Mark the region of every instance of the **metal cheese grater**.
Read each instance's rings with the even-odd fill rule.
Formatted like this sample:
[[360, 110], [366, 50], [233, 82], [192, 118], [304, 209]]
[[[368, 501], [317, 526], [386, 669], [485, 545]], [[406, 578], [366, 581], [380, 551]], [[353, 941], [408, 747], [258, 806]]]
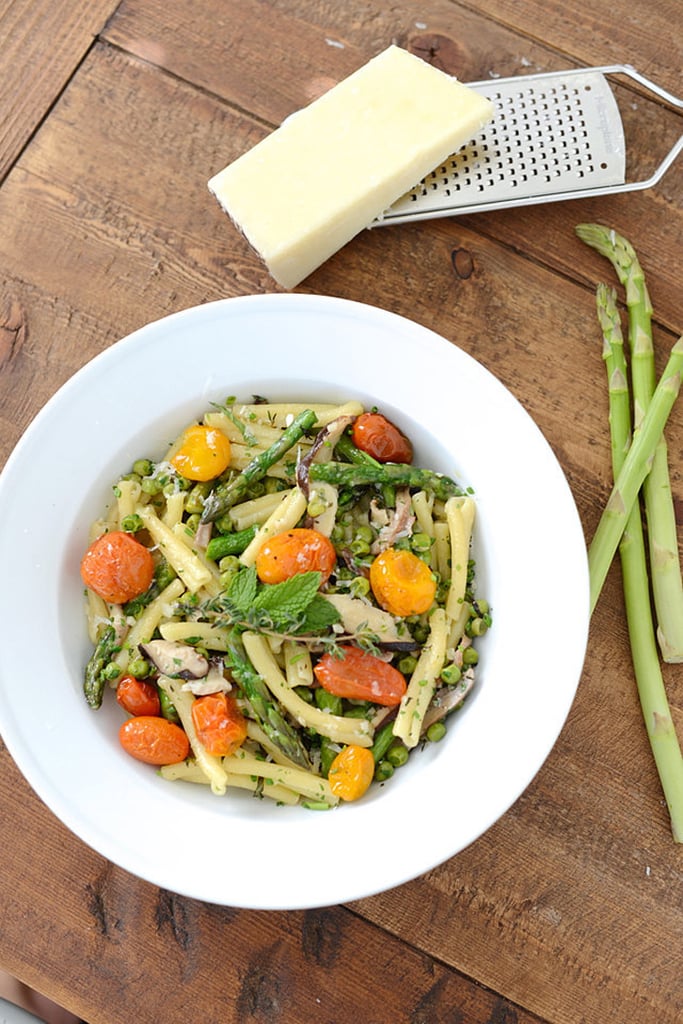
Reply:
[[606, 75], [622, 74], [632, 78], [668, 104], [681, 110], [683, 102], [659, 87], [627, 65], [612, 65], [471, 83], [473, 89], [490, 99], [495, 109], [494, 118], [477, 137], [442, 164], [377, 219], [371, 226], [376, 226], [622, 192], [648, 188], [657, 183], [683, 149], [683, 134], [677, 141], [649, 179], [626, 183], [626, 147], [620, 111]]

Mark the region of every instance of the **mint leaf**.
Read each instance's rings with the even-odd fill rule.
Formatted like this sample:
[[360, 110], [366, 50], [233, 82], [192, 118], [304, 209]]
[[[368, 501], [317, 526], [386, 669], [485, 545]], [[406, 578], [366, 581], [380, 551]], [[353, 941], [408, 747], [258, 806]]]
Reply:
[[253, 602], [253, 606], [274, 616], [291, 619], [296, 619], [304, 612], [316, 595], [321, 581], [321, 575], [317, 570], [298, 574], [280, 583], [274, 584], [264, 584]]
[[340, 615], [336, 608], [320, 594], [316, 594], [312, 601], [305, 610], [303, 623], [296, 632], [303, 633], [315, 633], [326, 629], [340, 621]]
[[246, 616], [254, 604], [256, 598], [258, 581], [255, 565], [240, 571], [232, 578], [227, 593], [227, 597], [231, 605], [240, 613]]

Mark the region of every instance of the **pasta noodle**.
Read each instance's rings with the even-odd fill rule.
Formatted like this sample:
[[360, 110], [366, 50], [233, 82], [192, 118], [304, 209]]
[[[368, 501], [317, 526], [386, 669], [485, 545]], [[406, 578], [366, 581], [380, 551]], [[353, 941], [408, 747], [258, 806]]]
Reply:
[[[231, 399], [208, 410], [173, 440], [157, 462], [141, 458], [114, 485], [114, 499], [90, 528], [89, 542], [140, 563], [143, 582], [98, 588], [98, 575], [88, 576], [85, 618], [93, 651], [85, 670], [84, 691], [88, 704], [97, 708], [107, 686], [117, 687], [118, 704], [132, 715], [138, 712], [124, 700], [136, 687], [152, 702], [149, 716], [179, 721], [182, 733], [164, 723], [157, 733], [178, 745], [177, 753], [128, 752], [157, 765], [164, 780], [205, 785], [218, 797], [235, 788], [291, 806], [326, 808], [360, 797], [374, 777], [385, 782], [421, 742], [437, 742], [446, 732], [445, 717], [456, 704], [461, 672], [471, 690], [478, 651], [469, 649], [492, 621], [485, 601], [475, 597], [475, 567], [469, 555], [475, 516], [475, 500], [446, 475], [385, 458], [397, 428], [374, 410], [366, 415], [359, 401], [337, 403], [257, 402], [243, 404]], [[360, 758], [363, 771], [345, 776], [340, 767], [346, 758]], [[162, 723], [143, 722], [140, 743]], [[103, 533], [119, 534], [108, 544], [96, 543]], [[380, 430], [379, 447], [373, 447], [373, 430]]]
[[263, 637], [257, 633], [246, 632], [243, 637], [243, 642], [252, 663], [269, 688], [278, 698], [282, 704], [301, 726], [313, 728], [321, 735], [325, 736], [338, 743], [352, 743], [361, 746], [372, 746], [371, 728], [367, 721], [360, 719], [348, 719], [322, 711], [301, 699], [287, 683]]
[[395, 736], [403, 740], [409, 749], [415, 747], [419, 741], [422, 723], [426, 711], [433, 696], [437, 678], [445, 661], [448, 635], [448, 619], [443, 609], [438, 608], [432, 614], [430, 620], [430, 632], [420, 657], [410, 679], [406, 693], [402, 699], [393, 730]]

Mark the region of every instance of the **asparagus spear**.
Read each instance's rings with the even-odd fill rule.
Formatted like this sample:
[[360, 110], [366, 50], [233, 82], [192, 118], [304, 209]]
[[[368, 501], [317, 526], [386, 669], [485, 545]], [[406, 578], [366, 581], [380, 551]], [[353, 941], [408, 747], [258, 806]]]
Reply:
[[296, 444], [306, 431], [312, 427], [317, 420], [316, 412], [307, 409], [301, 412], [283, 432], [281, 436], [268, 448], [257, 454], [235, 478], [227, 482], [218, 484], [206, 500], [201, 518], [202, 523], [213, 522], [228, 511], [231, 507], [243, 498], [250, 484], [262, 478], [271, 466]]
[[295, 730], [284, 716], [272, 697], [266, 685], [250, 663], [243, 645], [237, 633], [233, 631], [230, 636], [227, 653], [233, 677], [250, 705], [261, 727], [275, 745], [295, 764], [302, 768], [310, 769], [310, 763], [307, 752]]
[[86, 666], [84, 677], [84, 695], [89, 706], [94, 709], [98, 709], [101, 705], [107, 680], [104, 671], [113, 657], [120, 649], [120, 644], [114, 626], [107, 626], [102, 633]]
[[[664, 660], [668, 662], [683, 662], [683, 580], [678, 552], [677, 527], [669, 474], [667, 445], [663, 433], [655, 450], [650, 471], [642, 484], [647, 522], [653, 597], [658, 623], [657, 635]], [[598, 224], [582, 224], [575, 228], [579, 237], [611, 262], [625, 291], [628, 312], [632, 386], [634, 409], [634, 426], [638, 427], [651, 400], [655, 386], [655, 370], [651, 319], [652, 307], [641, 264], [631, 243], [613, 230]]]
[[652, 400], [640, 424], [634, 433], [632, 443], [617, 475], [609, 498], [589, 547], [590, 603], [591, 613], [595, 607], [611, 563], [619, 545], [628, 517], [650, 468], [653, 454], [680, 389], [683, 369], [683, 336], [673, 346], [668, 362], [655, 389]]
[[308, 477], [313, 481], [321, 481], [340, 486], [396, 485], [423, 488], [432, 491], [438, 500], [446, 500], [453, 495], [463, 495], [463, 491], [451, 478], [427, 469], [422, 469], [408, 464], [390, 463], [373, 465], [369, 464], [354, 464], [331, 461], [327, 463], [311, 463]]
[[[647, 733], [669, 812], [675, 842], [683, 842], [683, 760], [664, 686], [655, 637], [650, 601], [645, 545], [639, 505], [636, 501], [630, 513], [619, 548], [622, 571], [628, 628], [637, 687]], [[604, 340], [603, 356], [608, 376], [613, 471], [616, 478], [621, 469], [631, 440], [630, 411], [626, 364], [623, 349], [623, 339], [614, 290], [600, 284], [597, 293], [597, 307]]]

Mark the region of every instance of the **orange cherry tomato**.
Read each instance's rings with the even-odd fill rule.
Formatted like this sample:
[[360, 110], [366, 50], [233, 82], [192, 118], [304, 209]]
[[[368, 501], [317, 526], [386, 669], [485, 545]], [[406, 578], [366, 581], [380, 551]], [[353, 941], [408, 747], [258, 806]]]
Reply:
[[86, 586], [109, 603], [116, 604], [124, 603], [146, 591], [152, 582], [154, 571], [154, 563], [150, 551], [129, 534], [121, 531], [113, 531], [104, 534], [90, 545], [81, 562], [81, 576]]
[[177, 471], [187, 479], [198, 481], [209, 481], [221, 475], [229, 466], [231, 455], [231, 443], [224, 433], [218, 429], [205, 425], [194, 425], [187, 428], [183, 435], [180, 446], [170, 461]]
[[359, 799], [368, 789], [373, 779], [375, 768], [374, 759], [370, 749], [352, 744], [344, 748], [333, 760], [328, 773], [328, 781], [333, 794], [343, 800], [350, 801]]
[[380, 462], [411, 463], [413, 455], [412, 444], [394, 424], [380, 413], [372, 413], [368, 412], [360, 415], [354, 422], [352, 429], [352, 439], [357, 448], [362, 450]]
[[160, 716], [160, 701], [157, 689], [153, 683], [138, 679], [131, 675], [123, 675], [116, 686], [116, 701], [132, 716]]
[[198, 738], [209, 754], [219, 757], [231, 755], [244, 741], [247, 734], [246, 721], [233, 697], [223, 692], [197, 697], [192, 706], [192, 719]]
[[392, 706], [399, 703], [407, 687], [405, 678], [401, 672], [390, 664], [370, 653], [353, 646], [341, 646], [342, 657], [336, 657], [329, 653], [323, 655], [314, 667], [314, 673], [321, 686], [330, 693], [336, 696], [369, 701], [386, 706]]
[[266, 583], [275, 583], [282, 582], [297, 574], [309, 571], [317, 571], [321, 573], [321, 583], [326, 582], [336, 563], [336, 552], [330, 539], [316, 530], [305, 528], [295, 528], [280, 534], [277, 534], [263, 544], [256, 558], [256, 568], [259, 579]]
[[433, 602], [436, 591], [436, 582], [430, 568], [423, 561], [410, 551], [393, 548], [388, 548], [374, 559], [370, 567], [369, 578], [372, 591], [377, 601], [383, 609], [394, 615], [402, 617], [421, 614], [429, 609]]
[[157, 766], [176, 763], [186, 759], [190, 751], [190, 745], [186, 734], [180, 727], [161, 717], [145, 716], [128, 718], [119, 729], [119, 739], [122, 746], [129, 755], [140, 761]]

